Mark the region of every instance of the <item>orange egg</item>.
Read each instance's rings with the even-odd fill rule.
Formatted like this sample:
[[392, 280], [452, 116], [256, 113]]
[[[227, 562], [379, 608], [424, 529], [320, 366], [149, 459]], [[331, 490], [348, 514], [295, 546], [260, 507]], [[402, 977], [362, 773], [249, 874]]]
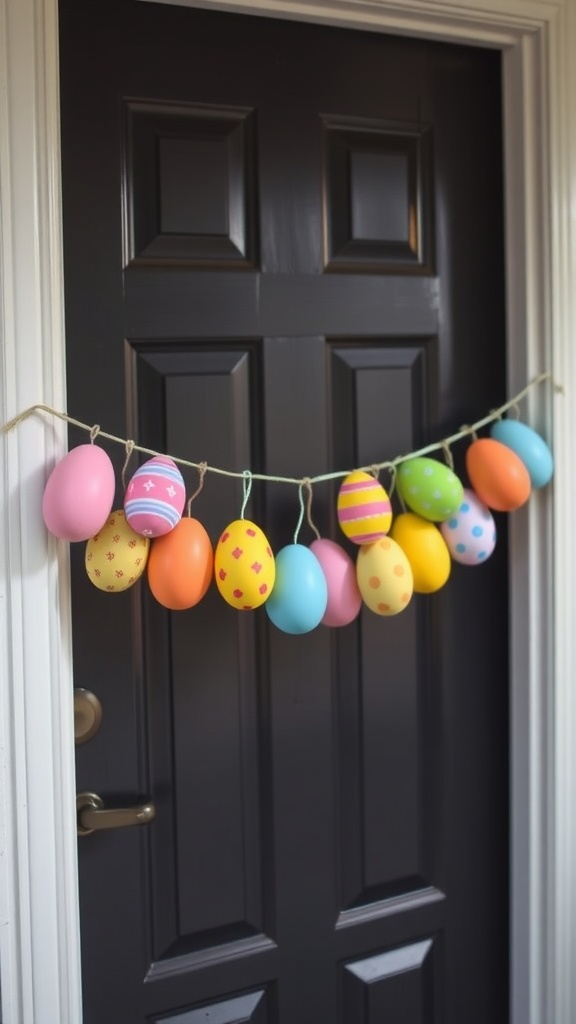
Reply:
[[466, 453], [466, 466], [472, 487], [480, 499], [488, 507], [497, 511], [509, 512], [522, 506], [529, 498], [531, 491], [531, 481], [527, 468], [515, 452], [504, 444], [492, 438], [483, 438], [472, 442]]
[[212, 580], [213, 568], [213, 549], [208, 535], [203, 525], [195, 518], [185, 517], [169, 532], [152, 540], [147, 569], [147, 576], [150, 589], [158, 602], [171, 610], [182, 610], [193, 607], [203, 598]]

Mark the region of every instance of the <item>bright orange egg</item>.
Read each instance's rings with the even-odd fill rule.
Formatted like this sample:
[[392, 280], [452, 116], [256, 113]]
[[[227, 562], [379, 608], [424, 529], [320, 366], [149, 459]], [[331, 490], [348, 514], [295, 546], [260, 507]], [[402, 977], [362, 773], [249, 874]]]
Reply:
[[472, 487], [478, 496], [488, 507], [497, 511], [509, 512], [522, 506], [529, 498], [531, 491], [531, 479], [525, 465], [515, 452], [504, 444], [492, 438], [483, 438], [472, 442], [466, 453], [466, 466]]
[[147, 568], [147, 576], [150, 589], [158, 602], [171, 610], [182, 610], [193, 607], [203, 598], [212, 580], [214, 556], [210, 539], [203, 525], [195, 518], [185, 517], [169, 532], [152, 540]]

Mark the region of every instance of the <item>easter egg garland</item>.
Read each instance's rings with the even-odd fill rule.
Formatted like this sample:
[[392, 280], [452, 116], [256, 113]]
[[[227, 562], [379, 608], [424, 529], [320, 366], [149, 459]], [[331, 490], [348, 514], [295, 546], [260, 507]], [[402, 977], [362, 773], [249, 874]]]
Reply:
[[[150, 451], [44, 406], [34, 406], [1, 427], [5, 433], [36, 411], [48, 412], [90, 432], [90, 443], [71, 449], [49, 473], [42, 500], [42, 514], [48, 531], [62, 541], [86, 541], [85, 566], [89, 581], [102, 592], [121, 593], [146, 577], [153, 597], [171, 611], [185, 611], [201, 601], [214, 581], [223, 600], [238, 611], [252, 611], [264, 605], [270, 622], [285, 633], [302, 634], [321, 626], [345, 627], [355, 620], [363, 605], [379, 616], [394, 616], [408, 606], [414, 594], [431, 594], [446, 585], [453, 563], [469, 567], [487, 561], [495, 548], [497, 532], [492, 512], [509, 513], [525, 505], [533, 490], [545, 487], [553, 476], [553, 456], [542, 436], [518, 418], [504, 417], [533, 386], [551, 377], [545, 372], [512, 399], [476, 423], [439, 442], [381, 464], [309, 478], [293, 478], [224, 470]], [[242, 514], [221, 532], [214, 549], [204, 525], [189, 514], [184, 520], [185, 483], [177, 463], [201, 470], [201, 487], [206, 470], [245, 481]], [[299, 487], [300, 517], [294, 540], [275, 555], [261, 526], [243, 517], [253, 480], [291, 483]], [[336, 502], [336, 519], [349, 544], [356, 545], [356, 558], [333, 540], [321, 537], [310, 516], [312, 485], [343, 478]], [[133, 449], [152, 456], [134, 472], [126, 489], [123, 507], [112, 511], [115, 489], [114, 468], [102, 446], [93, 443], [97, 435], [125, 445], [128, 460]], [[449, 445], [471, 437], [465, 456], [468, 487], [454, 473]], [[297, 541], [304, 513], [303, 487], [309, 488], [308, 521], [318, 537], [308, 548]], [[384, 468], [391, 473], [391, 488], [388, 494], [377, 477]], [[391, 501], [395, 487], [402, 508], [394, 513]], [[442, 449], [448, 465], [430, 455]], [[488, 438], [476, 436], [481, 427], [490, 427]]]

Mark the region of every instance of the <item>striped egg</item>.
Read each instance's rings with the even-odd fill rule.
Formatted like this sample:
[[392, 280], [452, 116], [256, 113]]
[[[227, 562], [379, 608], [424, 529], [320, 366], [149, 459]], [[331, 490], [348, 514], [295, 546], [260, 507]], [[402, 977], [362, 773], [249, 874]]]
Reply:
[[364, 471], [358, 470], [347, 475], [339, 489], [337, 504], [337, 514], [340, 527], [349, 540], [359, 545], [370, 544], [386, 535], [391, 526], [392, 512], [390, 500], [383, 486], [370, 474]]
[[147, 537], [159, 537], [173, 529], [181, 519], [185, 501], [185, 487], [182, 475], [173, 460], [165, 455], [154, 457], [143, 464], [133, 475], [126, 491], [124, 506], [127, 521], [135, 532]]

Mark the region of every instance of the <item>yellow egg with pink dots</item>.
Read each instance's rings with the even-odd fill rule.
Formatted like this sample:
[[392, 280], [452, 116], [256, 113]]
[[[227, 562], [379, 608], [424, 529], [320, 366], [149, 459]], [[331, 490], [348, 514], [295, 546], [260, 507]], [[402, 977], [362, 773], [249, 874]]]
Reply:
[[275, 560], [269, 543], [263, 531], [254, 523], [246, 519], [239, 519], [229, 524], [221, 535], [216, 546], [214, 561], [214, 572], [216, 584], [221, 595], [226, 602], [238, 610], [251, 610], [263, 605], [270, 595], [275, 581]]
[[386, 537], [369, 545], [361, 545], [356, 561], [357, 581], [363, 601], [374, 613], [384, 616], [393, 616], [404, 610], [412, 598], [414, 586], [412, 569], [406, 555], [397, 543], [390, 537]]
[[127, 521], [124, 510], [118, 509], [111, 512], [106, 522], [96, 535], [87, 541], [85, 552], [85, 569], [90, 580], [98, 589], [111, 593], [122, 592], [134, 585], [142, 575], [146, 567], [149, 553], [150, 539], [135, 532]]

